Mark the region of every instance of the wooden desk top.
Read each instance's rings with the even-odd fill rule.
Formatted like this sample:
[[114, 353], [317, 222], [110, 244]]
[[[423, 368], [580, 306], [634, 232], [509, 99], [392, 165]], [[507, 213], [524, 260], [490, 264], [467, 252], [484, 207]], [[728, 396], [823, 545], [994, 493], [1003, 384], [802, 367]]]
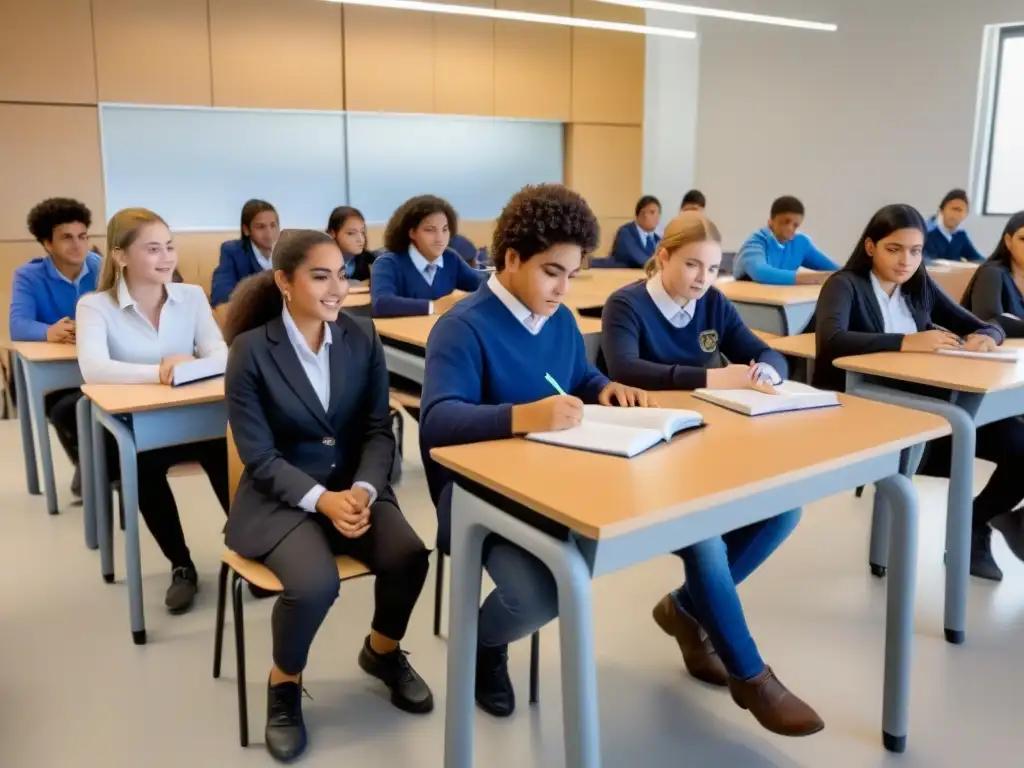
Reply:
[[816, 303], [821, 289], [821, 285], [806, 285], [784, 286], [766, 285], [744, 280], [734, 280], [727, 282], [720, 281], [715, 285], [730, 301], [775, 306], [783, 306], [812, 303]]
[[[1024, 387], [1024, 362], [1012, 362], [954, 357], [928, 353], [885, 352], [841, 358], [835, 361], [836, 367], [854, 372], [970, 393], [986, 393]], [[1020, 344], [1008, 343], [1007, 347], [1018, 347]]]
[[32, 362], [77, 361], [77, 348], [75, 344], [62, 344], [46, 342], [13, 342], [10, 347], [26, 360]]
[[441, 464], [592, 539], [611, 538], [844, 466], [948, 434], [948, 424], [938, 416], [842, 395], [842, 407], [751, 418], [696, 400], [686, 392], [661, 392], [656, 395], [661, 406], [701, 411], [708, 427], [682, 435], [631, 460], [515, 439], [433, 449], [432, 456]]
[[[378, 333], [382, 337], [420, 347], [425, 347], [430, 333], [440, 316], [436, 315], [394, 318], [380, 318], [373, 321]], [[580, 330], [584, 335], [601, 333], [601, 319], [578, 316], [574, 311]]]
[[812, 360], [816, 358], [816, 339], [814, 333], [807, 333], [798, 335], [785, 337], [776, 337], [772, 339], [765, 339], [766, 343], [775, 350], [785, 355]]
[[354, 290], [349, 292], [344, 301], [342, 307], [345, 308], [356, 308], [368, 306], [371, 304], [371, 298], [368, 289], [364, 292], [355, 292]]
[[191, 384], [175, 387], [159, 384], [87, 384], [82, 387], [83, 393], [97, 406], [108, 413], [115, 414], [139, 412], [186, 405], [195, 405], [221, 401], [224, 397], [224, 381], [223, 376]]

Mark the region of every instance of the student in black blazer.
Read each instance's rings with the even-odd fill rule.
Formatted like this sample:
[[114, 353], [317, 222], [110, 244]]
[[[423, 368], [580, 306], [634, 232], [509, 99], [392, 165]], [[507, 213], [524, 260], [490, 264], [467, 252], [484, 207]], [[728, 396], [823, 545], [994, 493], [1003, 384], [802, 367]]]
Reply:
[[[929, 278], [922, 258], [927, 225], [917, 210], [904, 204], [884, 207], [872, 218], [845, 267], [828, 279], [821, 291], [816, 310], [817, 353], [814, 377], [815, 386], [842, 391], [846, 374], [832, 364], [839, 357], [877, 352], [929, 353], [944, 349], [991, 351], [1005, 339], [1001, 329], [983, 322], [956, 303]], [[1021, 511], [1014, 511], [1024, 497], [1024, 419], [1010, 418], [977, 429], [976, 456], [997, 464], [991, 479], [974, 501], [971, 574], [994, 581], [1001, 580], [1002, 574], [990, 551], [991, 528], [999, 529], [1018, 557], [1024, 558]], [[951, 441], [948, 437], [930, 443], [920, 470], [925, 475], [949, 477]], [[907, 388], [948, 400], [950, 392], [907, 384]]]
[[272, 269], [243, 283], [230, 307], [225, 331], [231, 345], [225, 380], [229, 419], [244, 469], [226, 526], [226, 544], [241, 555], [262, 561], [280, 580], [284, 589], [273, 610], [273, 666], [269, 679], [266, 743], [271, 754], [282, 761], [294, 758], [306, 748], [306, 733], [301, 710], [301, 677], [313, 638], [340, 590], [334, 555], [347, 554], [365, 564], [376, 575], [375, 608], [371, 629], [357, 660], [362, 669], [387, 684], [393, 705], [416, 714], [433, 710], [432, 694], [399, 647], [428, 571], [428, 551], [402, 514], [388, 480], [396, 447], [389, 416], [387, 373], [382, 346], [369, 320], [338, 314], [348, 290], [342, 253], [328, 234], [306, 230], [284, 231], [274, 250]]
[[1024, 252], [1024, 210], [1010, 217], [995, 251], [976, 271], [968, 285], [962, 300], [963, 306], [981, 319], [1001, 326], [1008, 337], [1017, 338], [1024, 337]]
[[374, 253], [367, 249], [367, 240], [365, 218], [358, 209], [348, 206], [338, 206], [331, 212], [326, 230], [341, 250], [344, 259], [345, 273], [348, 281], [369, 282], [372, 263], [376, 257]]

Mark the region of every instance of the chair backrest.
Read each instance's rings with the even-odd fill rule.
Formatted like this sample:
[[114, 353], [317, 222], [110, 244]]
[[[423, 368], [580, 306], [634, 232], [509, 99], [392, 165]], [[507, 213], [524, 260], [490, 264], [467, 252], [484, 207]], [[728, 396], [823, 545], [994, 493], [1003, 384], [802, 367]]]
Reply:
[[238, 487], [244, 467], [236, 447], [230, 425], [228, 425], [226, 435], [227, 439], [228, 465], [229, 498], [233, 499]]

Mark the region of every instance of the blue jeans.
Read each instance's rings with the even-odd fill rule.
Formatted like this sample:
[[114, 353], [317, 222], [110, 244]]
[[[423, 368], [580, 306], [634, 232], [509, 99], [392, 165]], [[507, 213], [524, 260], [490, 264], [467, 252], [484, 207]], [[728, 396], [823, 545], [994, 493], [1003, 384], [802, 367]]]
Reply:
[[677, 606], [696, 620], [706, 632], [730, 675], [738, 680], [748, 680], [761, 673], [765, 665], [749, 632], [736, 587], [762, 564], [794, 530], [801, 516], [801, 509], [795, 509], [777, 516], [698, 543], [675, 553], [684, 561], [686, 580], [682, 587], [672, 594]]
[[530, 635], [558, 616], [557, 586], [550, 570], [537, 558], [511, 542], [495, 538], [488, 546], [484, 566], [495, 584], [495, 588], [482, 603], [479, 616], [479, 644], [488, 647], [501, 646]]

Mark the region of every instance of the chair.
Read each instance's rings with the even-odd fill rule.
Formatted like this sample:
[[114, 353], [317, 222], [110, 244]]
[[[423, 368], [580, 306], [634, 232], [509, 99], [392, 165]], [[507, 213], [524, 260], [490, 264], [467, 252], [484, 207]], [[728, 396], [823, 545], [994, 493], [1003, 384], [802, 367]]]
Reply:
[[[242, 582], [246, 582], [268, 592], [279, 592], [283, 589], [281, 583], [269, 568], [226, 549], [222, 555], [222, 563], [219, 576], [214, 650], [213, 675], [215, 679], [220, 677], [228, 575], [231, 574], [231, 584], [236, 656], [236, 682], [238, 697], [240, 746], [247, 747], [249, 742], [246, 683]], [[229, 471], [229, 493], [234, 496], [243, 469], [229, 426], [227, 436]], [[339, 556], [335, 558], [340, 580], [346, 581], [370, 574], [370, 570], [361, 563], [349, 557]]]

